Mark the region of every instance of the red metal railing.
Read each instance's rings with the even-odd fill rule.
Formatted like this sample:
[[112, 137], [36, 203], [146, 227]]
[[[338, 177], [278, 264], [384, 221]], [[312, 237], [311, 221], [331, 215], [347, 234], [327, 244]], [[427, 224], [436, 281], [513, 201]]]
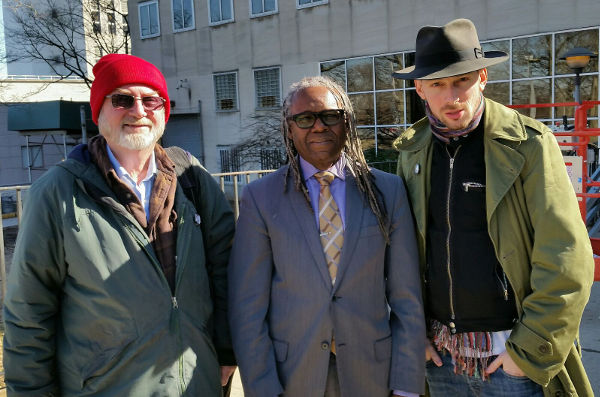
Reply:
[[[509, 105], [509, 107], [517, 109], [532, 108], [565, 107], [575, 107], [574, 120], [574, 129], [570, 131], [559, 132], [555, 132], [555, 136], [562, 136], [577, 137], [577, 142], [559, 142], [560, 146], [574, 147], [577, 155], [582, 158], [582, 193], [575, 193], [579, 198], [579, 205], [582, 217], [585, 223], [587, 214], [586, 201], [587, 198], [600, 198], [600, 193], [588, 193], [588, 188], [596, 186], [600, 188], [600, 182], [593, 181], [589, 179], [588, 170], [588, 153], [587, 148], [590, 141], [590, 137], [594, 137], [600, 136], [600, 128], [589, 128], [587, 125], [587, 112], [595, 106], [600, 105], [600, 101], [584, 101], [580, 104], [576, 102], [551, 103], [537, 104]], [[600, 281], [600, 238], [590, 238], [595, 256], [595, 268], [594, 281]]]

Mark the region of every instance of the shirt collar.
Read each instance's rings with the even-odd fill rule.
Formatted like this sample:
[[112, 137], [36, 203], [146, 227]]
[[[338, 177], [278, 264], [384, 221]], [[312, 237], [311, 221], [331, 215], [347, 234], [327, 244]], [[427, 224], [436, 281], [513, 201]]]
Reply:
[[[336, 177], [342, 180], [345, 180], [345, 174], [346, 158], [343, 152], [337, 162], [332, 165], [329, 169], [325, 170], [332, 173]], [[305, 160], [299, 155], [300, 165], [305, 182], [310, 178], [316, 173], [321, 171]]]
[[[108, 157], [119, 179], [127, 178], [133, 181], [133, 179], [123, 166], [122, 168], [120, 163], [114, 155], [107, 142], [106, 146]], [[145, 182], [152, 178], [157, 172], [156, 161], [154, 151], [152, 151], [147, 172], [145, 177], [141, 182]]]

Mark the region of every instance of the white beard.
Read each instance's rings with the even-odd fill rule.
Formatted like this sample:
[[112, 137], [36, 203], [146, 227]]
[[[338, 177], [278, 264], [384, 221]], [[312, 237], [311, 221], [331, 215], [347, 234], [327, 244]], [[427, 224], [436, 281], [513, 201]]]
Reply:
[[164, 117], [157, 117], [156, 122], [152, 124], [150, 131], [134, 133], [126, 133], [122, 131], [120, 126], [116, 128], [111, 128], [109, 123], [103, 120], [103, 112], [101, 112], [98, 119], [98, 124], [101, 136], [104, 136], [108, 143], [122, 147], [129, 150], [143, 150], [154, 146], [155, 143], [162, 137], [165, 128]]
[[132, 150], [141, 150], [146, 149], [153, 146], [160, 138], [163, 135], [164, 129], [155, 127], [151, 129], [149, 133], [142, 133], [130, 134], [120, 133], [117, 138], [115, 143], [120, 146]]

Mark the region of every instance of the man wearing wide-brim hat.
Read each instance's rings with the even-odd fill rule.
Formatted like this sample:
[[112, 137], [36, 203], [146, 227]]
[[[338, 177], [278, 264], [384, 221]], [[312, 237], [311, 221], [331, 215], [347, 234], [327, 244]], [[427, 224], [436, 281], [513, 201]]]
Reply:
[[443, 26], [425, 26], [417, 34], [415, 65], [395, 72], [393, 77], [415, 80], [416, 92], [424, 101], [427, 116], [402, 133], [394, 145], [399, 151], [398, 174], [405, 179], [417, 224], [426, 315], [428, 320], [427, 377], [429, 391], [432, 396], [563, 396], [589, 396], [593, 393], [581, 361], [579, 338], [579, 326], [583, 310], [588, 300], [593, 279], [593, 257], [588, 235], [555, 138], [547, 126], [482, 96], [488, 77], [486, 67], [507, 60], [507, 54], [499, 51], [483, 52], [473, 23], [466, 19], [457, 19]]

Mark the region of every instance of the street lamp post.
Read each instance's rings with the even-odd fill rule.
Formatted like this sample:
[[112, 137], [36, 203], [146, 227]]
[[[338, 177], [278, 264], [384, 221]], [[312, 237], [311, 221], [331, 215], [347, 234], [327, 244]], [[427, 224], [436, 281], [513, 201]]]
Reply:
[[598, 56], [589, 50], [584, 48], [576, 47], [568, 51], [559, 58], [561, 60], [566, 60], [568, 66], [574, 71], [575, 75], [575, 80], [574, 99], [577, 103], [582, 104], [580, 90], [581, 81], [580, 74], [583, 70], [589, 63], [590, 59]]

